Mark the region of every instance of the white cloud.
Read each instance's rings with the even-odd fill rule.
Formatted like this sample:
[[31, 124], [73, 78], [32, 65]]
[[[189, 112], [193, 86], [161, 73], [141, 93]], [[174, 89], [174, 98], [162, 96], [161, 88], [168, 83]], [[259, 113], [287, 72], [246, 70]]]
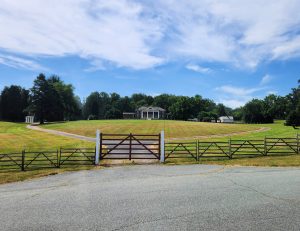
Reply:
[[253, 93], [263, 90], [263, 88], [248, 88], [236, 87], [228, 85], [226, 85], [216, 88], [216, 90], [226, 93], [228, 93], [232, 95], [239, 96], [247, 96]]
[[271, 0], [263, 1], [257, 0], [241, 1], [231, 0], [225, 1], [189, 0], [182, 2], [172, 0], [168, 1], [161, 1], [155, 5], [161, 14], [163, 19], [170, 24], [172, 40], [168, 46], [168, 51], [190, 59], [230, 63], [240, 68], [256, 68], [261, 62], [276, 59], [282, 59], [285, 57], [300, 57], [300, 49], [298, 41], [295, 39], [299, 32], [300, 14], [297, 12], [300, 7], [300, 1], [296, 0], [281, 0], [275, 1]]
[[76, 55], [91, 60], [106, 60], [120, 66], [128, 67], [136, 69], [147, 68], [160, 64], [163, 60], [159, 57], [155, 56], [151, 54], [151, 47], [161, 36], [160, 26], [150, 19], [143, 16], [143, 10], [142, 5], [124, 0], [100, 1], [68, 0], [63, 1], [57, 0], [48, 1], [38, 0], [19, 1], [9, 0], [2, 0], [0, 6], [0, 24], [1, 30], [0, 43], [0, 47], [5, 50], [34, 56], [57, 56]]
[[218, 101], [223, 104], [230, 107], [235, 108], [242, 106], [249, 101], [254, 98], [257, 98], [256, 95], [258, 93], [265, 90], [265, 88], [258, 87], [250, 88], [237, 87], [228, 85], [224, 85], [215, 89], [216, 91], [220, 92]]
[[275, 95], [279, 93], [276, 91], [267, 91], [267, 95], [274, 94]]
[[279, 58], [283, 59], [287, 59], [300, 56], [300, 36], [298, 36], [290, 40], [283, 42], [277, 46], [273, 49], [273, 59], [279, 59]]
[[231, 108], [237, 108], [243, 106], [247, 103], [247, 100], [243, 100], [227, 99], [223, 99], [219, 102]]
[[44, 67], [35, 61], [29, 59], [25, 59], [18, 57], [10, 55], [4, 55], [0, 54], [0, 64], [3, 64], [7, 66], [15, 68], [19, 68], [29, 70], [37, 70], [42, 71], [49, 70], [45, 67]]
[[74, 55], [86, 59], [91, 62], [90, 70], [103, 69], [102, 63], [106, 64], [137, 69], [151, 68], [168, 61], [177, 60], [201, 64], [202, 61], [221, 62], [241, 68], [255, 68], [261, 63], [265, 61], [287, 59], [300, 57], [300, 13], [300, 0], [253, 0], [243, 1], [229, 0], [225, 1], [207, 0], [188, 0], [184, 1], [166, 0], [151, 1], [117, 0], [106, 1], [102, 0], [54, 0], [50, 1], [38, 0], [19, 1], [15, 0], [1, 0], [0, 9], [0, 49], [7, 53], [24, 55], [30, 57], [52, 57]]
[[209, 68], [203, 67], [199, 65], [193, 64], [189, 64], [185, 66], [187, 67], [186, 68], [189, 70], [190, 70], [201, 73], [206, 74], [210, 73], [213, 71]]
[[263, 76], [261, 80], [260, 85], [264, 85], [268, 83], [272, 80], [272, 76], [268, 74], [267, 74]]

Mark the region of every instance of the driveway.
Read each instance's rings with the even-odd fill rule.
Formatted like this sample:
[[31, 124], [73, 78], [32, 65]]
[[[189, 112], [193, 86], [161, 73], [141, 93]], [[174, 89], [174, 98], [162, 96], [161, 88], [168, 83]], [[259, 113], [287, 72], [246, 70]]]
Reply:
[[168, 166], [160, 165], [145, 165], [143, 166], [128, 166], [107, 168], [101, 170], [83, 171], [46, 177], [25, 182], [14, 183], [0, 186], [0, 230], [300, 230], [300, 168], [266, 168], [244, 167], [231, 167], [196, 165]]

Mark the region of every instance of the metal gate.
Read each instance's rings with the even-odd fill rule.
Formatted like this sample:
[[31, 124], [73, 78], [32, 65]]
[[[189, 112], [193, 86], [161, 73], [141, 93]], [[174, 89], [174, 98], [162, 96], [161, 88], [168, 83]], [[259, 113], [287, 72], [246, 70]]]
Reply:
[[160, 134], [151, 135], [147, 134], [104, 134], [100, 133], [100, 159], [130, 159], [128, 160], [137, 159], [160, 159]]

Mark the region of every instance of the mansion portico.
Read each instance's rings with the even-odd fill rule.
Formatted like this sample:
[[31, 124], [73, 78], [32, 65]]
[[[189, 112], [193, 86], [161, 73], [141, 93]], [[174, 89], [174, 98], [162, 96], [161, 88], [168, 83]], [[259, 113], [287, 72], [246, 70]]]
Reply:
[[131, 119], [135, 118], [140, 119], [164, 119], [165, 117], [165, 109], [164, 109], [160, 107], [155, 107], [149, 106], [151, 107], [141, 107], [136, 110], [136, 113], [130, 112], [123, 112], [123, 118], [126, 119]]
[[139, 107], [137, 111], [137, 118], [144, 119], [160, 119], [164, 118], [165, 114], [165, 109], [158, 107]]

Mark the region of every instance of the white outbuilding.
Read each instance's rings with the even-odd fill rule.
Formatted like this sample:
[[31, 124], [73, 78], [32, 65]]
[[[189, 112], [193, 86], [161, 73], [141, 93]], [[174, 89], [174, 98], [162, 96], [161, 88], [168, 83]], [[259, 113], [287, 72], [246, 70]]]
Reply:
[[25, 123], [33, 124], [34, 122], [34, 116], [26, 116], [25, 119]]
[[218, 121], [222, 123], [233, 123], [234, 121], [234, 120], [233, 116], [223, 116], [219, 117]]

